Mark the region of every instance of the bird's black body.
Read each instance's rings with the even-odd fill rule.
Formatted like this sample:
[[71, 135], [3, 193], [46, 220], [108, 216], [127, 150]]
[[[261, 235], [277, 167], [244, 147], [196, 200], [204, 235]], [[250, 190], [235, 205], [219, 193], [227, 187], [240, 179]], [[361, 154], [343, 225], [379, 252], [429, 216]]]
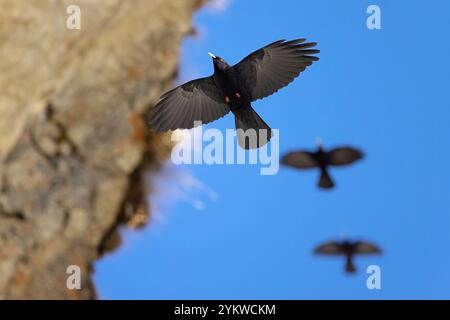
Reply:
[[356, 268], [353, 262], [353, 258], [354, 256], [357, 252], [357, 244], [353, 243], [349, 241], [346, 240], [341, 243], [341, 250], [342, 250], [346, 260], [345, 261], [345, 271], [349, 273], [351, 273], [356, 272]]
[[[267, 143], [271, 136], [271, 129], [252, 108], [251, 103], [256, 100], [271, 95], [294, 80], [298, 75], [319, 58], [311, 55], [319, 52], [319, 50], [312, 49], [317, 43], [304, 43], [305, 39], [299, 39], [290, 41], [280, 40], [266, 46], [254, 52], [232, 67], [221, 58], [210, 54], [213, 58], [214, 72], [212, 76], [191, 81], [164, 94], [156, 106], [151, 121], [152, 126], [158, 132], [170, 130], [192, 128], [195, 121], [206, 123], [216, 120], [231, 111], [235, 117], [236, 128], [242, 130], [237, 130], [238, 141], [241, 147], [248, 149], [259, 147]], [[251, 128], [262, 136], [249, 136], [244, 133]]]
[[282, 164], [299, 169], [303, 169], [318, 168], [320, 171], [320, 178], [318, 184], [319, 187], [325, 189], [332, 189], [335, 185], [328, 172], [328, 168], [331, 166], [341, 166], [348, 165], [358, 160], [363, 158], [363, 153], [357, 149], [349, 147], [342, 147], [333, 149], [329, 151], [325, 151], [321, 145], [319, 145], [318, 150], [314, 152], [306, 151], [299, 151], [291, 152], [282, 157]]
[[317, 247], [314, 252], [315, 254], [324, 255], [343, 255], [345, 258], [345, 271], [348, 273], [352, 273], [357, 272], [353, 262], [353, 256], [360, 254], [381, 254], [381, 249], [375, 245], [367, 242], [361, 241], [355, 241], [345, 240], [343, 241], [334, 241], [325, 243]]
[[228, 105], [231, 111], [233, 112], [241, 108], [246, 107], [251, 105], [251, 99], [246, 90], [240, 89], [239, 76], [236, 70], [224, 62], [217, 62], [216, 60], [221, 58], [217, 57], [214, 61], [214, 73], [212, 77], [215, 84], [219, 88], [221, 88], [222, 93], [224, 96], [225, 101]]

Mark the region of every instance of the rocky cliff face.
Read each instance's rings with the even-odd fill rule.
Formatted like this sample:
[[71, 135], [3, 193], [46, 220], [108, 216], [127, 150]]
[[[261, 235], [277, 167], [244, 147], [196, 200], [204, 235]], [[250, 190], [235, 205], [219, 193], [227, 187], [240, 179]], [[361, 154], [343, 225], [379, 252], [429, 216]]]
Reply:
[[[149, 110], [176, 75], [180, 43], [183, 37], [191, 31], [191, 17], [194, 10], [201, 4], [202, 0], [81, 0], [75, 1], [81, 10], [81, 30], [66, 29], [67, 8], [74, 1], [66, 0], [2, 0], [0, 7], [0, 298], [37, 299], [57, 298], [88, 299], [96, 297], [90, 278], [92, 264], [103, 252], [118, 244], [117, 227], [124, 222], [137, 227], [147, 219], [143, 173], [148, 170], [156, 170], [167, 154], [170, 147], [167, 136], [154, 136], [149, 133], [146, 120]], [[81, 267], [81, 290], [69, 290], [66, 286], [66, 269], [70, 264]]]

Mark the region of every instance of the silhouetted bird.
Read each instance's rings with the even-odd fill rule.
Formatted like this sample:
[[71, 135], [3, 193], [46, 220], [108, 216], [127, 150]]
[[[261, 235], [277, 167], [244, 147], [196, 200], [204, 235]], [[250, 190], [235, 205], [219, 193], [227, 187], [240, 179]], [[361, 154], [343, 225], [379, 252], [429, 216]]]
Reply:
[[352, 273], [356, 271], [356, 269], [353, 263], [353, 256], [360, 254], [381, 254], [382, 252], [380, 248], [373, 244], [366, 242], [362, 241], [358, 241], [352, 242], [348, 240], [345, 240], [340, 242], [334, 241], [325, 243], [317, 247], [314, 252], [315, 254], [324, 255], [342, 255], [346, 257], [345, 272]]
[[363, 158], [363, 153], [357, 149], [349, 147], [341, 147], [333, 149], [329, 151], [324, 150], [320, 141], [318, 144], [318, 149], [316, 152], [304, 151], [297, 151], [291, 152], [283, 156], [282, 161], [281, 159], [282, 164], [299, 169], [319, 168], [321, 173], [318, 185], [320, 188], [329, 189], [334, 187], [335, 185], [328, 172], [328, 166], [341, 166], [350, 164], [358, 160]]
[[251, 102], [268, 96], [287, 85], [318, 58], [311, 55], [319, 53], [319, 50], [312, 49], [317, 43], [305, 43], [305, 38], [290, 41], [279, 40], [260, 49], [249, 55], [236, 65], [231, 66], [221, 58], [209, 53], [213, 60], [214, 72], [212, 76], [191, 81], [184, 84], [164, 94], [156, 105], [150, 122], [157, 132], [179, 129], [188, 129], [194, 127], [194, 121], [200, 121], [204, 124], [211, 122], [224, 116], [230, 111], [234, 114], [236, 128], [244, 130], [254, 129], [256, 134], [262, 128], [261, 135], [244, 135], [241, 130], [237, 131], [239, 145], [245, 149], [256, 148], [266, 144], [272, 135], [270, 128], [252, 108]]

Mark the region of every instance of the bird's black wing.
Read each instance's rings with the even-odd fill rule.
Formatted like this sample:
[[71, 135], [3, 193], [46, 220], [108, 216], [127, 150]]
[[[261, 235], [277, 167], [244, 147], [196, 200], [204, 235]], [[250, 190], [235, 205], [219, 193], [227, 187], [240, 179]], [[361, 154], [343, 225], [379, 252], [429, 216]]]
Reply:
[[360, 254], [380, 254], [383, 252], [382, 251], [378, 246], [362, 241], [358, 241], [356, 242], [355, 243], [355, 253]]
[[333, 241], [332, 242], [328, 242], [318, 246], [313, 253], [317, 254], [334, 255], [339, 255], [344, 253], [344, 250], [341, 244], [337, 242]]
[[290, 152], [283, 156], [281, 160], [282, 164], [300, 169], [304, 169], [313, 168], [317, 166], [317, 162], [316, 161], [313, 153], [305, 151], [297, 151], [295, 152]]
[[350, 164], [362, 158], [363, 158], [363, 154], [360, 150], [349, 147], [340, 147], [342, 148], [337, 148], [332, 150], [327, 153], [329, 162], [332, 165], [336, 166], [340, 166]]
[[250, 96], [252, 101], [266, 97], [286, 86], [295, 79], [298, 75], [319, 58], [310, 55], [319, 53], [319, 50], [309, 49], [316, 46], [316, 43], [304, 43], [305, 39], [298, 39], [290, 41], [280, 40], [266, 46], [250, 54], [240, 62], [233, 67], [239, 75], [241, 84]]
[[150, 122], [156, 132], [160, 132], [178, 129], [189, 129], [194, 127], [194, 121], [201, 121], [203, 124], [208, 123], [224, 116], [230, 111], [229, 107], [226, 103], [220, 90], [215, 84], [211, 76], [191, 81], [173, 89], [162, 96], [160, 101], [153, 107], [153, 114]]

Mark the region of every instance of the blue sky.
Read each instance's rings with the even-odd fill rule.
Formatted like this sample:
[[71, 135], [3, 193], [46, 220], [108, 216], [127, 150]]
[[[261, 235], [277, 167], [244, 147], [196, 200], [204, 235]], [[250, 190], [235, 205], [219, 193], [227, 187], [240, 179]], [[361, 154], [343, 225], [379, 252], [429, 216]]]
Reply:
[[[185, 165], [177, 169], [191, 174], [216, 194], [217, 199], [203, 195], [205, 207], [202, 211], [184, 200], [168, 204], [147, 228], [140, 232], [124, 231], [125, 245], [96, 264], [95, 280], [101, 299], [341, 299], [450, 298], [450, 232], [450, 171], [447, 164], [450, 153], [450, 89], [450, 51], [448, 17], [450, 1], [308, 1], [290, 0], [286, 1], [232, 1], [225, 12], [202, 10], [194, 17], [201, 36], [185, 40], [182, 52], [181, 78], [185, 80], [212, 74], [212, 63], [206, 54], [209, 50], [234, 64], [249, 53], [275, 40], [304, 37], [319, 44], [321, 60], [304, 72], [294, 83], [270, 97], [254, 103], [254, 108], [269, 125], [280, 130], [280, 153], [299, 148], [314, 148], [315, 137], [321, 137], [326, 147], [348, 144], [363, 148], [367, 158], [351, 167], [332, 170], [338, 188], [328, 193], [315, 188], [317, 172], [299, 172], [283, 167], [275, 176], [261, 176], [256, 166], [228, 165]], [[317, 257], [311, 254], [315, 244], [344, 235], [373, 241], [385, 249], [382, 257], [361, 257], [355, 261], [360, 273], [354, 276], [343, 274], [343, 260]], [[371, 264], [380, 265], [382, 272], [382, 290], [367, 290], [365, 268]], [[371, 4], [380, 5], [382, 13], [382, 30], [367, 30], [366, 25], [366, 8]], [[223, 130], [234, 127], [233, 117], [229, 116], [206, 126]]]

